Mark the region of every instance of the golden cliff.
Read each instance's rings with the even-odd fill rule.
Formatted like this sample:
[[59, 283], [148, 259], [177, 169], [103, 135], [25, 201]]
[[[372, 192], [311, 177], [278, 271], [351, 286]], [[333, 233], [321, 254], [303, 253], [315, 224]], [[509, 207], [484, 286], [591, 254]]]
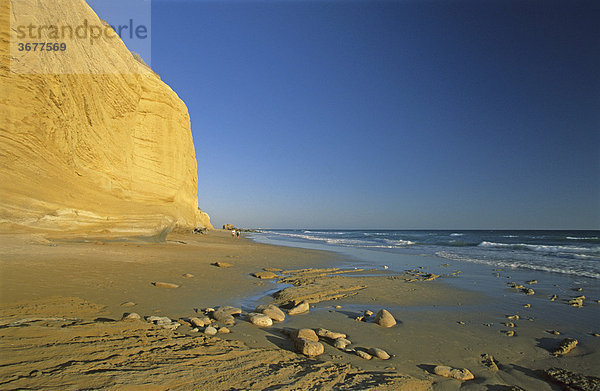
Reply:
[[[197, 188], [197, 167], [187, 108], [177, 95], [144, 64], [136, 60], [120, 39], [101, 38], [91, 44], [86, 40], [72, 40], [62, 56], [45, 54], [16, 59], [11, 37], [11, 22], [20, 16], [14, 9], [40, 25], [56, 22], [57, 17], [64, 24], [76, 24], [85, 19], [91, 24], [104, 24], [83, 0], [50, 0], [41, 2], [34, 0], [13, 0], [11, 9], [9, 1], [1, 0], [0, 8], [0, 232], [27, 230], [57, 231], [78, 234], [154, 235], [172, 230], [190, 230], [196, 227], [211, 227], [209, 217], [198, 209]], [[29, 73], [14, 66], [33, 66]]]

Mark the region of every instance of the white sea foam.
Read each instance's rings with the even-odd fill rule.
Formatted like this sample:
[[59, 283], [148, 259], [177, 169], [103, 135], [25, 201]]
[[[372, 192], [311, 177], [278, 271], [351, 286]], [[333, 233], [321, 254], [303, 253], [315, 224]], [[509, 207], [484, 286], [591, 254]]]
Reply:
[[413, 245], [416, 243], [408, 240], [396, 239], [385, 239], [386, 242], [397, 245], [398, 246], [406, 246]]
[[461, 233], [451, 233], [450, 236], [462, 236], [465, 234]]
[[477, 246], [481, 247], [502, 248], [523, 249], [540, 252], [554, 253], [559, 252], [600, 252], [600, 246], [590, 247], [562, 246], [548, 245], [538, 245], [526, 244], [522, 243], [516, 244], [499, 243], [483, 241]]
[[571, 240], [597, 240], [600, 238], [596, 237], [571, 237], [567, 236], [566, 239]]
[[348, 233], [346, 232], [325, 231], [318, 231], [304, 230], [303, 233], [308, 233], [330, 235], [340, 235]]
[[449, 253], [444, 251], [440, 251], [435, 253], [439, 257], [452, 260], [488, 265], [496, 267], [509, 268], [522, 268], [541, 271], [565, 274], [589, 277], [591, 278], [600, 279], [600, 273], [592, 271], [574, 268], [567, 265], [560, 265], [550, 266], [543, 264], [537, 264], [529, 262], [514, 260], [497, 260], [477, 258], [457, 254]]
[[372, 241], [346, 238], [332, 238], [324, 236], [315, 236], [320, 233], [327, 234], [342, 234], [346, 232], [326, 232], [305, 230], [302, 234], [298, 233], [282, 232], [266, 231], [267, 234], [290, 238], [301, 239], [311, 241], [324, 242], [328, 244], [349, 247], [376, 248], [390, 248], [388, 249], [398, 248], [414, 244], [414, 242], [399, 239], [395, 240], [389, 239], [384, 239], [385, 242], [390, 244], [379, 244]]

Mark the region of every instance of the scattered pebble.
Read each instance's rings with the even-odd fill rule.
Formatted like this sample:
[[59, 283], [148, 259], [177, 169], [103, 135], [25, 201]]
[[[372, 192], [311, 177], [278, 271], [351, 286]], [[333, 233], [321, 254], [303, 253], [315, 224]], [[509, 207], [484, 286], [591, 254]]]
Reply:
[[360, 357], [366, 360], [371, 360], [372, 358], [372, 356], [368, 353], [364, 351], [360, 350], [355, 350], [355, 354]]
[[229, 263], [225, 262], [221, 262], [220, 261], [212, 263], [213, 266], [221, 267], [222, 268], [226, 268], [233, 267], [233, 265]]
[[284, 320], [285, 320], [285, 313], [278, 307], [272, 304], [267, 304], [269, 305], [261, 305], [256, 308], [256, 312], [262, 313], [266, 315], [272, 319], [272, 320], [280, 322]]
[[465, 325], [465, 322], [463, 321], [458, 321], [456, 322], [460, 325]]
[[222, 306], [224, 307], [219, 307], [218, 311], [222, 311], [232, 316], [241, 314], [242, 312], [241, 308], [229, 306]]
[[235, 324], [235, 320], [233, 316], [230, 314], [220, 309], [217, 310], [210, 313], [212, 314], [212, 315], [215, 320], [222, 323], [227, 326], [231, 326]]
[[334, 340], [341, 338], [346, 338], [347, 336], [346, 334], [332, 331], [326, 329], [320, 328], [316, 329], [315, 330], [316, 334], [320, 337], [328, 338]]
[[[191, 325], [195, 327], [204, 327], [211, 324], [211, 322], [209, 318], [207, 317], [203, 317], [202, 319], [197, 317], [193, 317], [188, 320]], [[205, 321], [208, 320], [208, 322]]]
[[343, 307], [340, 305], [336, 305], [335, 307], [336, 309], [340, 309]]
[[568, 303], [570, 305], [574, 307], [581, 308], [583, 305], [583, 301], [587, 298], [583, 295], [580, 295], [569, 300]]
[[387, 352], [382, 349], [378, 348], [370, 348], [368, 351], [369, 354], [380, 359], [385, 360], [389, 359], [391, 357], [390, 356]]
[[204, 329], [204, 334], [209, 336], [213, 336], [217, 334], [218, 332], [218, 331], [215, 327], [211, 326], [209, 326]]
[[334, 341], [334, 347], [343, 350], [347, 348], [347, 346], [351, 344], [351, 341], [345, 338], [339, 338]]
[[578, 343], [579, 342], [575, 339], [571, 338], [565, 338], [559, 343], [559, 347], [553, 351], [553, 355], [556, 356], [560, 356], [564, 355], [568, 353], [575, 348]]
[[373, 312], [369, 310], [365, 310], [363, 314], [365, 318], [366, 317], [369, 317], [373, 315]]
[[319, 342], [306, 339], [302, 338], [298, 338], [294, 340], [294, 345], [297, 351], [307, 356], [318, 356], [324, 352], [324, 346]]
[[517, 314], [513, 315], [506, 315], [506, 318], [512, 320], [519, 320], [519, 315], [515, 315]]
[[225, 327], [222, 327], [218, 329], [218, 333], [225, 334], [229, 334], [231, 332], [229, 328]]
[[555, 294], [553, 294], [550, 298], [551, 301], [556, 301], [558, 298], [559, 297]]
[[491, 370], [494, 371], [498, 371], [499, 369], [495, 360], [493, 356], [489, 354], [485, 353], [481, 355], [482, 359], [482, 363]]
[[260, 313], [251, 313], [247, 315], [247, 319], [253, 324], [256, 326], [261, 327], [269, 327], [273, 325], [273, 323], [272, 319], [268, 316], [264, 314]]
[[171, 289], [174, 289], [179, 287], [179, 285], [173, 283], [163, 282], [154, 282], [151, 284], [155, 286], [155, 287]]
[[591, 333], [592, 336], [596, 337], [600, 337], [600, 333]]
[[279, 268], [267, 267], [262, 269], [265, 271], [270, 272], [282, 272], [283, 270]]
[[515, 335], [515, 331], [511, 330], [506, 330], [504, 331], [503, 331], [505, 335], [510, 336], [508, 337], [513, 337]]
[[546, 332], [550, 334], [556, 335], [560, 335], [561, 333], [557, 330], [547, 330]]
[[364, 316], [359, 316], [354, 318], [355, 321], [360, 321], [358, 322], [364, 321]]
[[139, 314], [135, 313], [124, 313], [121, 320], [126, 321], [134, 321], [141, 320], [141, 316]]
[[129, 301], [127, 302], [121, 303], [121, 306], [128, 307], [135, 306], [136, 304], [136, 303]]
[[184, 278], [193, 278], [194, 276], [195, 275], [188, 273], [186, 273], [182, 275]]
[[167, 317], [149, 316], [145, 318], [148, 322], [149, 322], [162, 327], [169, 330], [174, 330], [178, 328], [181, 324], [177, 322], [173, 321], [169, 318]]
[[575, 291], [580, 292], [584, 290], [580, 287], [576, 287], [578, 288], [574, 288], [571, 290]]
[[301, 338], [317, 342], [320, 340], [314, 330], [306, 328], [301, 328], [303, 329], [298, 329], [293, 331], [290, 336], [293, 338], [291, 339], [297, 339]]
[[274, 279], [279, 277], [275, 274], [276, 273], [265, 271], [260, 271], [262, 272], [258, 272], [252, 273], [252, 277], [253, 276], [260, 279]]
[[515, 326], [515, 324], [511, 322], [506, 322], [503, 324], [507, 327], [509, 327], [514, 328]]
[[388, 311], [384, 309], [383, 309], [379, 311], [375, 317], [374, 322], [379, 325], [383, 327], [392, 327], [396, 325], [396, 321], [392, 314]]
[[526, 304], [522, 306], [525, 308], [529, 308], [532, 306], [530, 304]]
[[532, 289], [530, 288], [526, 288], [521, 291], [527, 295], [534, 295], [535, 293], [536, 292]]
[[449, 378], [453, 378], [461, 381], [465, 381], [474, 379], [473, 375], [468, 369], [464, 368], [460, 369], [456, 368], [452, 368], [448, 366], [436, 366], [434, 369], [434, 373], [437, 375]]
[[535, 280], [532, 280], [526, 281], [526, 283], [531, 285], [532, 284], [537, 284], [538, 282], [538, 281], [534, 279]]
[[298, 304], [292, 308], [287, 311], [289, 316], [290, 315], [295, 315], [304, 313], [309, 312], [309, 308], [310, 308], [309, 304], [307, 301], [303, 301]]

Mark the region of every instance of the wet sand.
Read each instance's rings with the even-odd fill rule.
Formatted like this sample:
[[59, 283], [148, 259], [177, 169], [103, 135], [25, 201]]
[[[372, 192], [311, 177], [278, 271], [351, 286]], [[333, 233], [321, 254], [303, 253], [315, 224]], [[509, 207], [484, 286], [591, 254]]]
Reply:
[[[566, 335], [548, 334], [551, 325], [529, 320], [523, 308], [514, 308], [520, 320], [507, 320], [503, 314], [486, 310], [486, 303], [497, 299], [444, 283], [445, 277], [409, 282], [414, 276], [377, 270], [327, 270], [345, 263], [343, 257], [329, 252], [259, 244], [245, 239], [232, 239], [230, 233], [216, 230], [204, 235], [170, 235], [163, 244], [144, 240], [99, 241], [93, 238], [76, 240], [55, 236], [5, 235], [1, 237], [0, 281], [0, 389], [268, 389], [366, 389], [503, 390], [516, 385], [528, 390], [561, 390], [541, 372], [555, 366], [591, 376], [600, 376], [600, 338], [590, 336], [564, 357], [554, 357], [551, 352]], [[301, 300], [311, 302], [310, 313], [290, 316], [268, 328], [259, 328], [237, 316], [230, 333], [209, 337], [179, 319], [202, 315], [201, 308], [232, 305], [251, 313], [255, 305], [272, 302], [285, 307]], [[312, 359], [296, 353], [286, 329], [322, 327], [347, 334], [355, 348], [379, 347], [394, 356], [388, 360], [365, 360], [355, 354], [334, 348], [331, 341], [323, 340], [326, 352]], [[119, 321], [126, 312], [135, 312], [143, 316], [166, 316], [183, 324], [173, 332], [143, 321]], [[376, 311], [388, 307], [399, 323], [390, 329], [357, 318], [366, 310]], [[469, 369], [476, 379], [463, 382], [432, 374], [436, 364]], [[277, 280], [261, 280], [250, 275], [265, 268], [282, 268]], [[483, 353], [493, 354], [500, 370], [490, 371], [480, 360]], [[165, 282], [180, 285], [172, 289], [156, 287], [152, 282]], [[216, 261], [231, 263], [232, 267], [214, 267]], [[516, 336], [508, 337], [502, 331], [515, 330]], [[503, 325], [510, 321], [515, 327]]]

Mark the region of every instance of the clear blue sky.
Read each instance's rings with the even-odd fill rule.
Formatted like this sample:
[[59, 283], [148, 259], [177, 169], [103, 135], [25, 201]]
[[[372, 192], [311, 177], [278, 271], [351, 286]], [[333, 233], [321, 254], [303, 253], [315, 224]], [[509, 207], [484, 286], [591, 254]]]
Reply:
[[198, 164], [200, 207], [210, 214], [216, 226], [231, 222], [242, 227], [289, 228], [483, 228], [600, 229], [600, 1], [485, 1], [341, 1], [192, 1], [152, 0], [152, 68], [178, 93], [189, 109]]

